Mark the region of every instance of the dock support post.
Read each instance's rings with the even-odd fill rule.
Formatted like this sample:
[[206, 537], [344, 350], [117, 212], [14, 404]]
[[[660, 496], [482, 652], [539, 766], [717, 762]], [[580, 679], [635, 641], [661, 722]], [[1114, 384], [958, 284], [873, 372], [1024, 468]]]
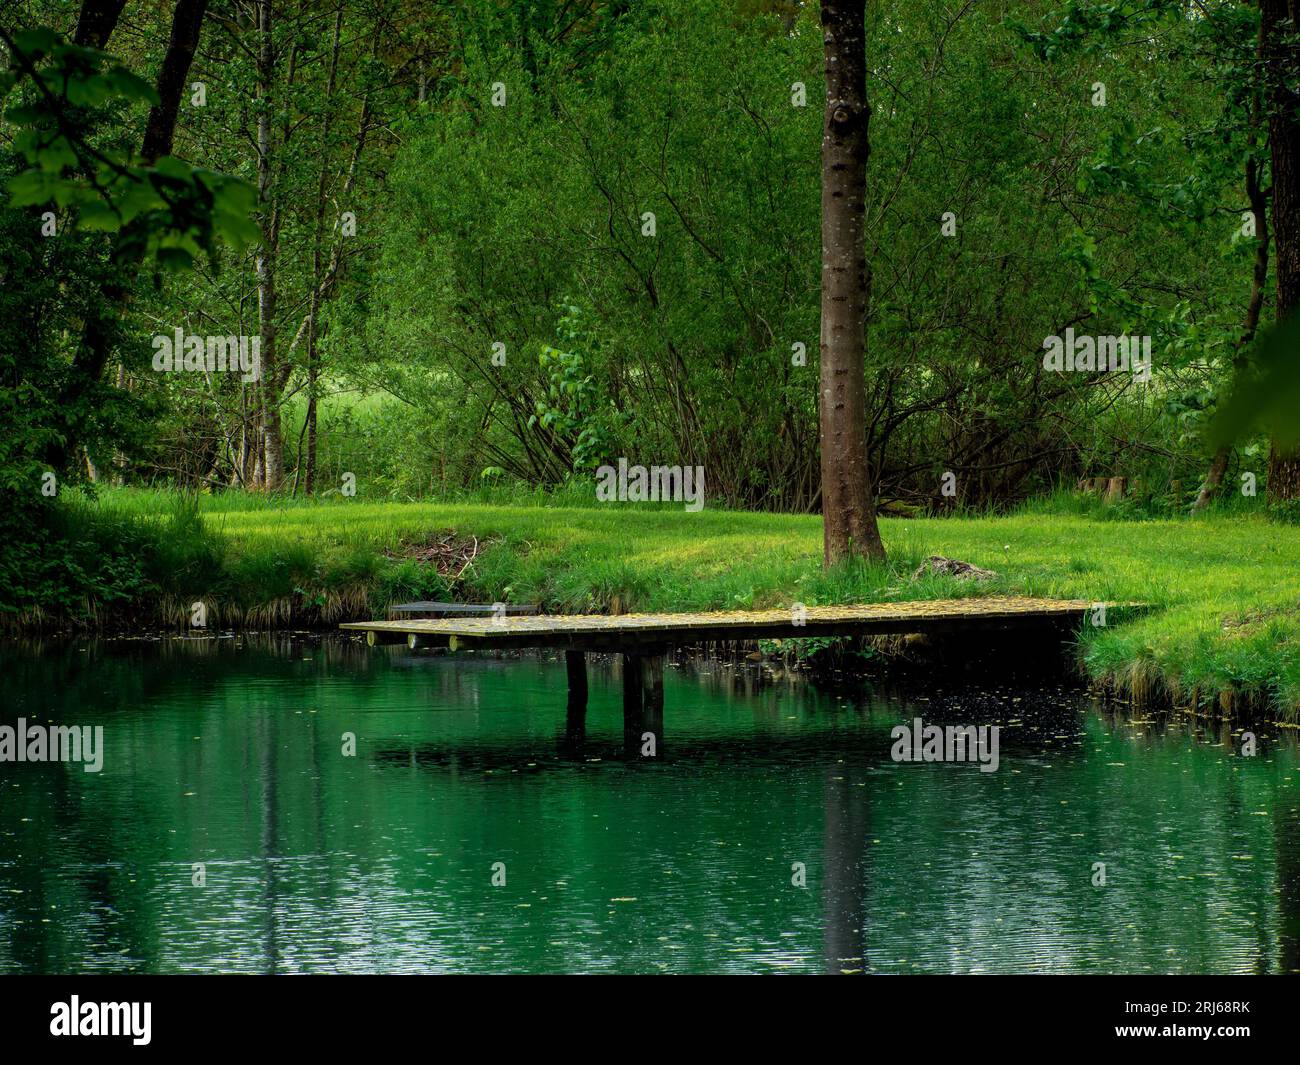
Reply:
[[650, 653], [625, 652], [623, 670], [624, 698], [624, 739], [625, 755], [630, 759], [646, 760], [660, 757], [662, 753], [663, 735], [663, 652]]
[[569, 748], [580, 748], [585, 743], [585, 718], [588, 701], [588, 682], [585, 652], [581, 650], [566, 650], [565, 655], [568, 684], [568, 697], [566, 713], [565, 746]]
[[646, 656], [643, 662], [643, 719], [644, 725], [642, 737], [643, 746], [647, 743], [646, 733], [653, 734], [654, 740], [653, 754], [646, 757], [658, 757], [662, 754], [663, 736], [663, 674], [665, 657], [663, 653], [658, 653]]
[[639, 739], [643, 705], [642, 660], [640, 655], [630, 652], [625, 652], [622, 657], [624, 735], [625, 754], [630, 758], [634, 758], [639, 747]]

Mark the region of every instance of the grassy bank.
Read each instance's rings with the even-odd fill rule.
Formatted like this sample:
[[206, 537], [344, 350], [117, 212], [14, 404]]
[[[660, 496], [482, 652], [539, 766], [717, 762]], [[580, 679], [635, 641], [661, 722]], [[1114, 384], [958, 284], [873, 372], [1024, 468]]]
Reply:
[[[1300, 526], [1271, 523], [1260, 515], [1217, 515], [1195, 520], [1117, 520], [1052, 504], [1008, 516], [883, 521], [889, 566], [850, 565], [825, 573], [820, 566], [821, 528], [818, 517], [610, 506], [560, 507], [529, 496], [505, 505], [474, 503], [370, 503], [356, 498], [304, 504], [238, 496], [205, 499], [193, 510], [166, 494], [123, 490], [72, 504], [74, 519], [95, 543], [125, 545], [124, 560], [138, 565], [121, 600], [85, 603], [88, 618], [131, 624], [184, 623], [195, 600], [208, 604], [209, 624], [305, 625], [381, 615], [389, 602], [418, 597], [540, 603], [547, 610], [571, 612], [718, 609], [1009, 593], [1102, 600], [1142, 600], [1159, 608], [1149, 616], [1119, 626], [1084, 633], [1080, 654], [1089, 675], [1139, 699], [1171, 697], [1179, 705], [1249, 702], [1300, 718], [1300, 593], [1296, 579]], [[935, 576], [913, 581], [910, 574], [928, 553], [957, 557], [997, 571], [1000, 579], [977, 586]], [[10, 626], [38, 623], [40, 612], [28, 611]]]

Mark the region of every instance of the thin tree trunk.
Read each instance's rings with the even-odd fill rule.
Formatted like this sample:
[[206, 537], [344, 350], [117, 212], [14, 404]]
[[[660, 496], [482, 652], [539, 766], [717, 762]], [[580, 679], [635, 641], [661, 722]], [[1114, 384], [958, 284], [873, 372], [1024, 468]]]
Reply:
[[[343, 236], [336, 235], [331, 248], [329, 263], [322, 273], [321, 265], [326, 199], [326, 171], [323, 163], [320, 178], [313, 274], [314, 285], [309, 316], [307, 340], [308, 383], [306, 495], [313, 494], [316, 482], [318, 401], [317, 396], [320, 375], [319, 344], [319, 314], [321, 308], [332, 296], [343, 262]], [[364, 153], [372, 113], [370, 93], [363, 95], [356, 136], [340, 194], [340, 202], [347, 205], [355, 187], [360, 162]], [[328, 91], [331, 99], [334, 91], [342, 21], [341, 8], [336, 23]], [[378, 58], [381, 40], [380, 28], [377, 23], [371, 51], [372, 57]], [[326, 138], [328, 142], [329, 121], [334, 109], [327, 108]]]
[[342, 5], [336, 10], [329, 70], [326, 89], [325, 116], [323, 126], [321, 159], [318, 183], [313, 249], [312, 293], [310, 303], [306, 342], [306, 355], [308, 375], [306, 414], [305, 418], [306, 452], [304, 489], [307, 496], [314, 495], [316, 477], [317, 439], [317, 391], [319, 380], [319, 359], [317, 345], [319, 334], [319, 317], [322, 301], [324, 258], [323, 254], [324, 222], [327, 201], [330, 143], [343, 19]]
[[[1296, 69], [1300, 69], [1300, 44], [1296, 43], [1297, 11], [1295, 0], [1261, 0], [1264, 48], [1271, 98], [1269, 125], [1270, 132], [1273, 228], [1276, 256], [1277, 322], [1283, 322], [1300, 309], [1300, 95], [1293, 87]], [[1282, 451], [1275, 442], [1271, 447], [1268, 474], [1268, 498], [1273, 501], [1300, 499], [1300, 451]]]
[[1221, 485], [1229, 461], [1229, 453], [1227, 448], [1219, 448], [1212, 459], [1204, 481], [1192, 508], [1193, 513], [1203, 510], [1208, 504]]
[[[1233, 364], [1234, 372], [1243, 371], [1246, 361], [1245, 350], [1256, 334], [1260, 320], [1267, 279], [1269, 258], [1269, 231], [1266, 196], [1260, 187], [1257, 161], [1252, 153], [1247, 158], [1245, 170], [1247, 196], [1255, 219], [1257, 244], [1254, 258], [1251, 291], [1241, 334], [1234, 348]], [[1213, 457], [1204, 482], [1192, 507], [1193, 514], [1203, 510], [1220, 487], [1228, 464], [1229, 448], [1221, 447]], [[1252, 105], [1252, 127], [1248, 139], [1248, 151], [1253, 152], [1256, 142], [1255, 128], [1260, 122], [1259, 100]], [[1261, 50], [1263, 29], [1261, 25]]]
[[[111, 479], [111, 483], [118, 487], [124, 486], [127, 461], [127, 455], [119, 448], [115, 450], [113, 461], [113, 473]], [[116, 386], [119, 391], [128, 391], [129, 383], [124, 366], [119, 362], [116, 373]]]
[[261, 341], [262, 370], [259, 450], [262, 457], [262, 476], [256, 483], [270, 491], [279, 490], [283, 481], [283, 440], [279, 404], [281, 385], [276, 346], [276, 263], [279, 223], [277, 206], [272, 201], [272, 100], [275, 58], [272, 35], [272, 14], [270, 0], [259, 0], [257, 11], [259, 43], [257, 66], [260, 107], [256, 124], [258, 193], [267, 221], [256, 258], [259, 330]]
[[152, 163], [163, 156], [171, 154], [181, 98], [192, 61], [197, 48], [208, 0], [178, 0], [174, 13], [166, 59], [160, 72], [157, 87], [160, 102], [151, 108], [142, 147], [142, 157]]
[[[126, 307], [141, 260], [138, 253], [119, 264], [119, 273], [104, 285], [98, 301], [88, 310], [68, 384], [59, 397], [59, 407], [68, 419], [62, 443], [51, 446], [46, 458], [55, 469], [64, 469], [78, 444], [80, 412], [93, 388], [100, 382], [118, 336], [119, 320]], [[160, 150], [170, 151], [179, 110], [179, 98], [194, 57], [208, 0], [178, 0], [173, 19], [171, 34], [158, 79], [159, 104], [151, 109], [141, 151], [144, 162], [151, 165], [158, 159]], [[75, 33], [78, 44], [84, 32], [87, 44], [101, 48], [106, 45], [123, 6], [115, 0], [101, 4], [85, 0]]]
[[821, 9], [825, 51], [826, 103], [822, 150], [822, 246], [820, 376], [820, 427], [824, 562], [828, 566], [855, 553], [880, 560], [886, 557], [877, 524], [867, 453], [865, 415], [865, 320], [871, 282], [864, 249], [865, 179], [870, 149], [869, 124], [871, 111], [866, 92], [865, 0], [846, 2], [826, 1]]
[[79, 46], [105, 50], [127, 0], [83, 0], [73, 37], [73, 43]]
[[[317, 406], [316, 389], [318, 385], [318, 370], [314, 363], [308, 367], [308, 395], [306, 415], [306, 435], [305, 495], [310, 496], [314, 494], [316, 475], [317, 443]], [[309, 351], [309, 359], [312, 357]]]

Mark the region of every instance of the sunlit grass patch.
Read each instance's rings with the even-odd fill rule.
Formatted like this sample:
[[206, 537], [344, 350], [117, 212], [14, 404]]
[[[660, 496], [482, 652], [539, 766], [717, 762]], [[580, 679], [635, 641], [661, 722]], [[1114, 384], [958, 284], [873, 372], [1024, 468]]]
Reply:
[[[338, 497], [317, 503], [232, 494], [182, 504], [171, 492], [106, 491], [96, 504], [79, 504], [79, 514], [97, 516], [123, 536], [142, 537], [157, 545], [147, 570], [153, 598], [176, 604], [207, 596], [227, 606], [221, 615], [282, 624], [382, 614], [389, 603], [421, 597], [538, 604], [544, 610], [570, 612], [709, 610], [1015, 594], [1100, 601], [1141, 601], [1156, 609], [1142, 617], [1080, 633], [1080, 657], [1090, 675], [1136, 697], [1163, 694], [1184, 705], [1264, 701], [1294, 717], [1300, 709], [1300, 603], [1295, 576], [1300, 553], [1300, 526], [1271, 523], [1259, 515], [1214, 514], [1192, 520], [1113, 520], [1088, 507], [1032, 507], [1010, 516], [883, 520], [881, 529], [890, 558], [885, 566], [853, 561], [824, 571], [819, 516], [621, 506], [540, 506], [531, 498], [524, 503], [381, 503]], [[439, 577], [433, 567], [384, 556], [403, 544], [450, 532], [485, 544], [458, 579]], [[995, 580], [979, 582], [912, 573], [931, 554], [954, 557], [997, 572]]]

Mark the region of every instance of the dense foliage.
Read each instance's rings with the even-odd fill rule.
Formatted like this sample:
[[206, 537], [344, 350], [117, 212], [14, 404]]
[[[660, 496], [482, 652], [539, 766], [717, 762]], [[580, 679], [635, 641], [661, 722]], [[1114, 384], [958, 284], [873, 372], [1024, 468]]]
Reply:
[[[51, 500], [69, 484], [113, 483], [370, 498], [444, 496], [484, 485], [585, 486], [605, 462], [703, 466], [709, 505], [813, 512], [819, 505], [817, 392], [822, 44], [815, 5], [792, 2], [409, 0], [218, 0], [126, 5], [116, 26], [95, 24], [64, 0], [22, 0], [0, 17], [7, 54], [0, 159], [0, 477], [16, 527], [52, 528]], [[867, 336], [868, 448], [885, 512], [1000, 507], [1089, 478], [1122, 477], [1147, 512], [1184, 512], [1217, 461], [1226, 500], [1250, 473], [1264, 496], [1269, 441], [1247, 438], [1220, 451], [1206, 424], [1255, 348], [1254, 320], [1271, 323], [1268, 102], [1281, 74], [1262, 59], [1259, 8], [1237, 2], [1036, 0], [944, 6], [925, 0], [868, 4], [868, 91], [872, 104], [866, 258], [872, 275]], [[1044, 339], [1066, 332], [1151, 337], [1151, 381], [1127, 371], [1064, 373], [1044, 367]], [[256, 375], [191, 364], [191, 372], [158, 372], [158, 343], [173, 336], [259, 341]]]

